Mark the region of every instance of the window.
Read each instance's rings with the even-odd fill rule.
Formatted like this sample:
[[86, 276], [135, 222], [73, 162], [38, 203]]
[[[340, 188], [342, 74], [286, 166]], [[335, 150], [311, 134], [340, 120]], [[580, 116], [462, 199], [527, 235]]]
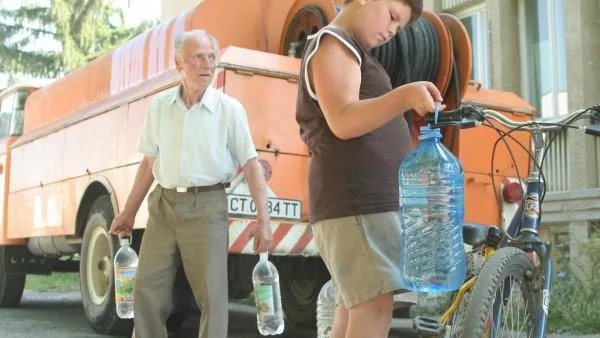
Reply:
[[9, 134], [10, 124], [12, 116], [12, 113], [15, 109], [15, 95], [14, 93], [2, 99], [0, 103], [0, 139], [5, 139]]
[[24, 123], [24, 115], [25, 103], [29, 95], [29, 91], [20, 91], [16, 93], [15, 111], [14, 109], [11, 121], [9, 131], [10, 135], [22, 135], [23, 131]]
[[0, 101], [0, 139], [4, 139], [11, 135], [21, 135], [23, 128], [23, 119], [25, 102], [29, 94], [27, 90], [21, 90], [7, 96]]
[[519, 7], [519, 13], [521, 41], [522, 63], [523, 94], [528, 101], [537, 107], [543, 117], [549, 117], [567, 114], [567, 90], [565, 36], [565, 21], [564, 0], [520, 0]]
[[485, 5], [477, 6], [456, 14], [466, 28], [470, 38], [472, 46], [472, 55], [473, 63], [472, 80], [480, 82], [484, 87], [489, 87], [489, 54], [487, 12]]

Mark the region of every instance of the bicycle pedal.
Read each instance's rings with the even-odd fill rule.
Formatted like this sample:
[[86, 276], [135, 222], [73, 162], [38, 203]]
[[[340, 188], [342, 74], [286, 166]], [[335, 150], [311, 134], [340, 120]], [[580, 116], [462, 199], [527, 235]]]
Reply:
[[413, 319], [413, 328], [418, 332], [419, 336], [424, 338], [427, 337], [444, 337], [445, 329], [445, 325], [441, 324], [438, 320], [431, 318], [422, 316], [418, 316]]

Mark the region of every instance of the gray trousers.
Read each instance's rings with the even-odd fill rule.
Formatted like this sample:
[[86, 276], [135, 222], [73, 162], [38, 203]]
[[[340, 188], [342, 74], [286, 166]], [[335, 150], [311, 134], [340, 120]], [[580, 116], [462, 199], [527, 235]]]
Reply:
[[182, 264], [196, 301], [201, 311], [199, 338], [226, 338], [228, 325], [228, 294], [227, 257], [228, 253], [227, 198], [224, 190], [195, 193], [179, 193], [157, 186], [148, 197], [149, 218], [142, 241], [134, 290], [134, 312], [135, 338], [167, 338], [167, 333], [165, 323], [173, 308], [172, 291], [177, 268]]

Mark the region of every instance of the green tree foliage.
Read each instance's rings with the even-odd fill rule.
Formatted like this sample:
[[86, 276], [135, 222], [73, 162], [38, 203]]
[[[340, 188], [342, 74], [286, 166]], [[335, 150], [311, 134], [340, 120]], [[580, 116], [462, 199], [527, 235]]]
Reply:
[[41, 77], [56, 77], [87, 63], [151, 27], [153, 23], [145, 22], [136, 27], [130, 28], [125, 27], [122, 9], [113, 7], [112, 0], [49, 0], [49, 6], [25, 5], [15, 9], [0, 9], [0, 72], [25, 74]]
[[557, 264], [556, 269], [559, 273], [553, 281], [553, 288], [551, 296], [549, 315], [549, 327], [551, 332], [581, 334], [600, 333], [600, 305], [598, 301], [600, 297], [600, 223], [595, 223], [590, 229], [590, 235], [589, 239], [581, 241], [577, 244], [582, 259], [574, 260], [561, 264], [560, 254], [555, 255]]

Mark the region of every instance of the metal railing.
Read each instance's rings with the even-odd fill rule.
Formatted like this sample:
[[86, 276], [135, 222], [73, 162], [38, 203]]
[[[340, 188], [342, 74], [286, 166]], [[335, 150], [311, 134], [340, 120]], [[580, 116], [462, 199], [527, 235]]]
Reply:
[[547, 192], [556, 191], [565, 191], [569, 189], [568, 178], [569, 170], [568, 161], [569, 159], [567, 145], [568, 138], [567, 137], [567, 130], [556, 132], [552, 132], [548, 134], [548, 140], [552, 140], [554, 138], [552, 145], [548, 150], [544, 164], [543, 171], [546, 177], [546, 181], [551, 183], [547, 187]]
[[442, 10], [450, 10], [454, 9], [459, 6], [462, 7], [480, 4], [484, 2], [484, 0], [442, 0], [441, 4], [442, 8]]
[[596, 162], [597, 172], [596, 170], [597, 176], [597, 187], [600, 187], [600, 138], [596, 138], [595, 142], [596, 154]]
[[[568, 140], [567, 131], [563, 129], [556, 137], [551, 146], [548, 150], [547, 157], [544, 164], [543, 170], [550, 185], [546, 188], [548, 192], [568, 191], [570, 189], [568, 180], [569, 174], [569, 161]], [[600, 138], [595, 138], [595, 156], [598, 169], [596, 172], [596, 183], [595, 187], [600, 187]], [[548, 140], [554, 137], [555, 133], [548, 134]]]

